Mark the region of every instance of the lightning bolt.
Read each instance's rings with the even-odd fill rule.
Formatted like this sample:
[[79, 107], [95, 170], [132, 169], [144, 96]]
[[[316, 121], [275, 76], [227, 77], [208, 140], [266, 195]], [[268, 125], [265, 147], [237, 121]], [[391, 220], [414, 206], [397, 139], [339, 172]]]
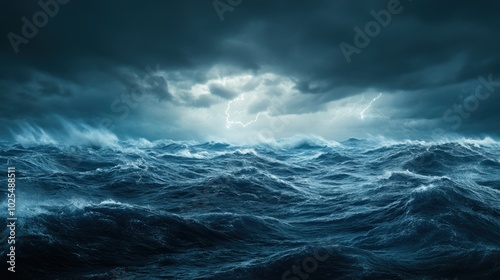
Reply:
[[[339, 115], [335, 114], [334, 120], [335, 118], [339, 118], [345, 115], [350, 113], [357, 107], [356, 105], [364, 101], [365, 101], [364, 93], [363, 95], [362, 93], [361, 99], [353, 103], [351, 103], [351, 97], [348, 98], [347, 103], [349, 104], [346, 109], [345, 107], [342, 111], [344, 111], [340, 114]], [[330, 120], [333, 121], [333, 120], [334, 119]]]
[[[230, 116], [229, 110], [232, 102], [237, 101], [243, 101], [245, 96], [241, 95], [238, 97], [228, 102], [227, 107], [225, 111], [226, 117], [226, 126], [228, 129], [231, 125], [235, 124], [243, 126], [241, 127], [246, 127], [251, 124], [256, 122], [257, 121], [260, 114], [260, 112], [258, 113], [254, 119], [246, 123], [244, 123], [240, 121], [233, 121], [229, 120]], [[237, 113], [241, 113], [245, 111], [246, 110], [242, 110], [240, 111], [235, 112]]]
[[352, 102], [350, 97], [347, 100], [347, 104], [337, 109], [334, 114], [330, 122], [332, 122], [336, 119], [341, 117], [345, 115], [355, 115], [359, 114], [360, 119], [363, 120], [369, 116], [364, 114], [369, 110], [373, 110], [379, 113], [377, 115], [372, 117], [390, 118], [383, 113], [378, 109], [373, 107], [373, 103], [381, 97], [383, 93], [378, 93], [380, 94], [369, 102], [362, 93], [361, 98], [356, 102]]
[[379, 93], [379, 95], [369, 102], [369, 104], [360, 112], [360, 116], [361, 120], [364, 120], [365, 116], [364, 113], [370, 108], [372, 104], [382, 96], [382, 93]]

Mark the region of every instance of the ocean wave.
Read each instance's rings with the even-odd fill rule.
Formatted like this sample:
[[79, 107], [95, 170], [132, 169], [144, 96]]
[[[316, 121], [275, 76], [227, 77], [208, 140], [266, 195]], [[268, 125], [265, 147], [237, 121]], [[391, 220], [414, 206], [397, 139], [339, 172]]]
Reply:
[[[340, 143], [318, 138], [299, 137], [280, 140], [273, 144], [239, 145], [229, 143], [138, 139], [118, 140], [107, 134], [87, 134], [92, 140], [74, 141], [67, 145], [58, 144], [64, 139], [32, 127], [24, 136], [24, 143], [0, 143], [0, 159], [16, 167], [19, 228], [19, 262], [23, 264], [22, 272], [26, 279], [124, 279], [131, 278], [218, 279], [301, 279], [350, 279], [499, 279], [500, 235], [500, 154], [495, 140], [456, 139], [452, 141], [433, 142], [350, 139]], [[49, 139], [43, 143], [30, 142], [37, 132]], [[303, 277], [292, 267], [299, 267]], [[0, 253], [6, 254], [5, 246]]]

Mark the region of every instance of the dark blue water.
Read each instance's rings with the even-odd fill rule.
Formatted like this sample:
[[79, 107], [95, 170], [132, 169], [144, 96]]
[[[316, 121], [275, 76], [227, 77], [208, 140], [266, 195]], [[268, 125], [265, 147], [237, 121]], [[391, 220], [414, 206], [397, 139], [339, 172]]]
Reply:
[[[500, 279], [500, 144], [491, 139], [436, 142], [397, 142], [352, 139], [339, 143], [313, 139], [284, 140], [271, 145], [239, 146], [221, 143], [121, 141], [105, 145], [99, 144], [68, 146], [55, 144], [37, 145], [1, 144], [1, 161], [8, 166], [15, 166], [17, 174], [18, 241], [16, 274], [24, 279], [393, 279]], [[7, 254], [6, 237], [8, 233], [4, 229], [0, 242], [3, 257]], [[6, 186], [2, 191], [2, 197], [6, 197]]]

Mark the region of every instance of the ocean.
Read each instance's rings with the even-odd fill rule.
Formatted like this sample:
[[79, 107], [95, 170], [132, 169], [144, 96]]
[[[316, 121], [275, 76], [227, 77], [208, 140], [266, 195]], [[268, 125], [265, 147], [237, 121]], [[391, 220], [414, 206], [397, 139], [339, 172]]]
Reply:
[[[460, 139], [433, 142], [378, 139], [354, 139], [338, 142], [312, 137], [295, 137], [268, 143], [241, 145], [217, 142], [125, 140], [79, 144], [2, 142], [0, 158], [5, 165], [2, 193], [5, 209], [2, 213], [7, 216], [7, 166], [16, 167], [16, 276], [21, 279], [290, 279], [500, 279], [500, 143], [490, 138], [480, 140]], [[8, 230], [5, 226], [0, 239], [2, 257], [9, 253], [7, 242]], [[11, 276], [4, 261], [3, 275]]]

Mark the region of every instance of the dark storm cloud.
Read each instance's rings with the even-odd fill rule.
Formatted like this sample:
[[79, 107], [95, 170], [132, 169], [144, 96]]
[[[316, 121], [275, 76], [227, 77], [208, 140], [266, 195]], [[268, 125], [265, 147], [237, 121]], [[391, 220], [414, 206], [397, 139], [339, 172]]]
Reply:
[[[92, 122], [100, 116], [112, 113], [110, 103], [140, 84], [146, 93], [160, 102], [204, 108], [235, 96], [233, 90], [214, 85], [210, 87], [211, 96], [195, 97], [187, 93], [175, 98], [170, 91], [170, 82], [189, 80], [195, 83], [207, 82], [206, 72], [214, 66], [223, 65], [241, 71], [260, 72], [269, 71], [295, 80], [295, 87], [303, 96], [285, 104], [287, 113], [301, 114], [325, 110], [326, 103], [371, 89], [394, 95], [393, 104], [399, 111], [394, 117], [404, 119], [435, 119], [441, 121], [445, 112], [460, 100], [461, 89], [477, 84], [477, 77], [492, 74], [494, 80], [500, 80], [500, 39], [498, 33], [500, 3], [489, 1], [400, 1], [401, 13], [392, 14], [389, 23], [370, 39], [369, 44], [350, 56], [349, 64], [339, 46], [343, 42], [355, 46], [355, 26], [365, 31], [365, 26], [375, 18], [372, 14], [388, 9], [389, 0], [359, 2], [347, 1], [244, 1], [230, 11], [226, 11], [222, 22], [210, 1], [70, 1], [66, 3], [42, 0], [43, 3], [57, 3], [58, 9], [27, 43], [19, 43], [17, 55], [7, 35], [11, 32], [23, 37], [23, 16], [32, 23], [34, 14], [44, 9], [35, 2], [7, 1], [3, 3], [0, 30], [4, 37], [0, 52], [0, 77], [2, 126], [13, 120], [42, 119], [54, 114]], [[499, 103], [500, 88], [467, 117], [462, 117], [461, 129], [469, 133], [495, 133], [500, 114], [494, 105]], [[170, 81], [163, 78], [147, 79], [148, 69], [156, 66], [170, 74]], [[265, 107], [264, 103], [256, 103], [250, 109], [256, 112]], [[454, 124], [444, 122], [443, 128]], [[138, 108], [132, 115], [141, 113]]]
[[214, 95], [221, 97], [225, 99], [231, 99], [235, 97], [236, 95], [234, 92], [227, 88], [219, 85], [213, 84], [212, 83], [209, 87], [210, 92]]
[[68, 96], [72, 93], [69, 90], [61, 88], [60, 85], [52, 81], [46, 80], [42, 80], [37, 82], [40, 86], [39, 92], [43, 95], [52, 96], [50, 95]]

